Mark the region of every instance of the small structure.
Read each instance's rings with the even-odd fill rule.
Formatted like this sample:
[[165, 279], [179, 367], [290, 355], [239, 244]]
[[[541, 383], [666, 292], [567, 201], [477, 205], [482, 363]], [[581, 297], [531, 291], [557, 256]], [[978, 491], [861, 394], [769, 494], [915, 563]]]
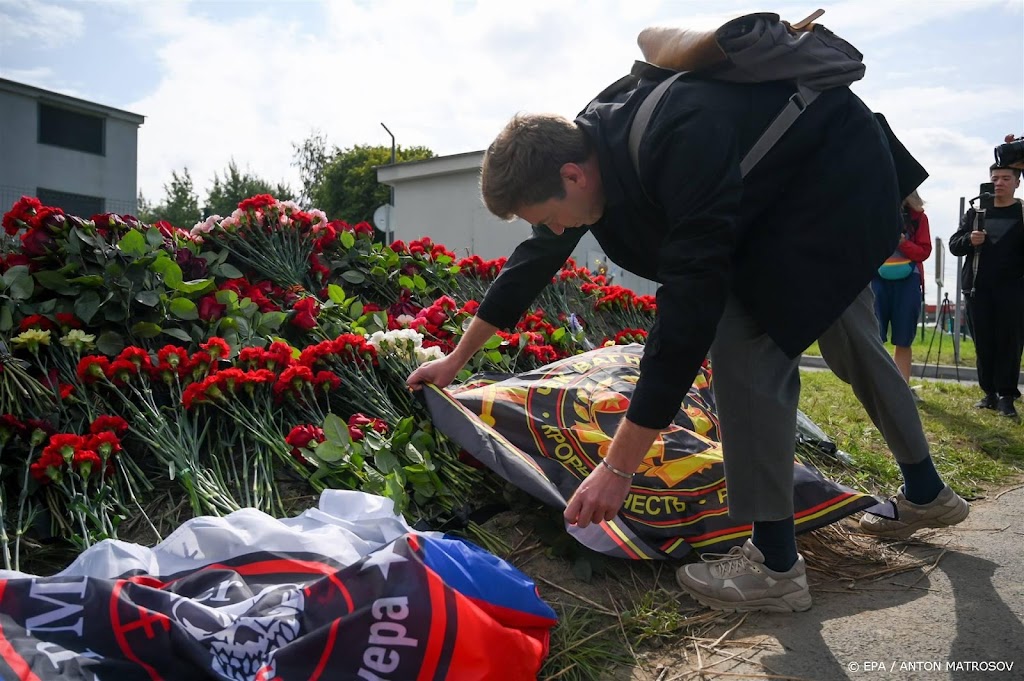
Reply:
[[110, 212], [134, 214], [137, 209], [137, 145], [138, 129], [145, 119], [140, 115], [9, 80], [0, 78], [0, 205], [6, 210], [23, 195], [36, 196], [46, 205], [57, 206], [69, 213], [87, 218], [96, 213]]
[[[503, 221], [492, 215], [483, 204], [480, 197], [479, 180], [484, 150], [464, 153], [377, 167], [378, 180], [394, 189], [394, 204], [390, 216], [390, 229], [395, 239], [406, 241], [428, 236], [434, 241], [445, 245], [460, 257], [473, 254], [489, 259], [510, 255], [516, 246], [530, 235], [530, 226], [523, 220]], [[596, 272], [603, 270], [613, 283], [629, 288], [638, 294], [654, 294], [657, 284], [627, 272], [610, 262], [592, 235], [586, 234], [572, 254], [578, 264]]]

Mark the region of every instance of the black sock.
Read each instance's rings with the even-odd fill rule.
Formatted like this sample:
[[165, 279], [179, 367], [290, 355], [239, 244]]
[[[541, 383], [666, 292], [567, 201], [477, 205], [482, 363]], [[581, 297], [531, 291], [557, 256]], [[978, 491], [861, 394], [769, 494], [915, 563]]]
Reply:
[[753, 529], [752, 542], [763, 554], [765, 558], [765, 566], [776, 572], [785, 572], [792, 568], [797, 560], [797, 552], [795, 534], [794, 519], [792, 516], [786, 519], [777, 521], [757, 521], [753, 523]]
[[931, 458], [929, 457], [922, 461], [912, 464], [898, 463], [904, 479], [904, 496], [912, 503], [920, 505], [929, 503], [935, 499], [945, 486], [938, 473]]

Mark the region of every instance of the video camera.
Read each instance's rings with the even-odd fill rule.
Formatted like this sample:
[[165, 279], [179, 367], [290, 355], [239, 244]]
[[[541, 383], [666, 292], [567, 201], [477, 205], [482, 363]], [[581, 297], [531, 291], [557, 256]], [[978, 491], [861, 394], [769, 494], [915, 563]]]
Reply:
[[1002, 167], [1006, 167], [1024, 160], [1024, 136], [1022, 136], [1000, 145], [994, 148], [994, 155], [996, 164]]

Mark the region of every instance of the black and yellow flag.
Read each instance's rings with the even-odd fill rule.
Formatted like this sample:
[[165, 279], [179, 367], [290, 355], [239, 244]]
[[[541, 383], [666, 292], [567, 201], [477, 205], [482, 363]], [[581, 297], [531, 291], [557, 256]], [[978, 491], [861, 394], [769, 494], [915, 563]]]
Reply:
[[[428, 389], [426, 396], [435, 426], [498, 475], [550, 505], [563, 508], [579, 484], [604, 457], [638, 379], [643, 345], [605, 347], [514, 376], [478, 376], [452, 390]], [[711, 385], [711, 370], [703, 368], [687, 394], [673, 423], [658, 436], [639, 468], [622, 510], [614, 520], [583, 528], [568, 526], [568, 531], [589, 548], [614, 556], [638, 559], [679, 558], [692, 550], [720, 552], [743, 542], [751, 534], [750, 524], [739, 524], [729, 518], [721, 447]], [[814, 467], [797, 459], [794, 480], [794, 498], [798, 533], [817, 528], [875, 504], [875, 499], [825, 479]]]

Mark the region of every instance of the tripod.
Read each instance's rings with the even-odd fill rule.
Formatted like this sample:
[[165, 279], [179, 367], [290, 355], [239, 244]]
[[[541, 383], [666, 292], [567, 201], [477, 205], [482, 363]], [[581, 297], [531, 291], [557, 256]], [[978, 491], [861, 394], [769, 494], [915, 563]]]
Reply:
[[[936, 318], [935, 329], [930, 340], [924, 363], [921, 370], [920, 378], [924, 378], [930, 358], [937, 333], [939, 341], [936, 356], [935, 375], [938, 379], [943, 337], [946, 331], [946, 323], [954, 321], [953, 306], [946, 291], [942, 301], [936, 312]], [[959, 363], [955, 358], [956, 381], [960, 382], [959, 369]], [[959, 333], [960, 329], [952, 329], [950, 333]]]

